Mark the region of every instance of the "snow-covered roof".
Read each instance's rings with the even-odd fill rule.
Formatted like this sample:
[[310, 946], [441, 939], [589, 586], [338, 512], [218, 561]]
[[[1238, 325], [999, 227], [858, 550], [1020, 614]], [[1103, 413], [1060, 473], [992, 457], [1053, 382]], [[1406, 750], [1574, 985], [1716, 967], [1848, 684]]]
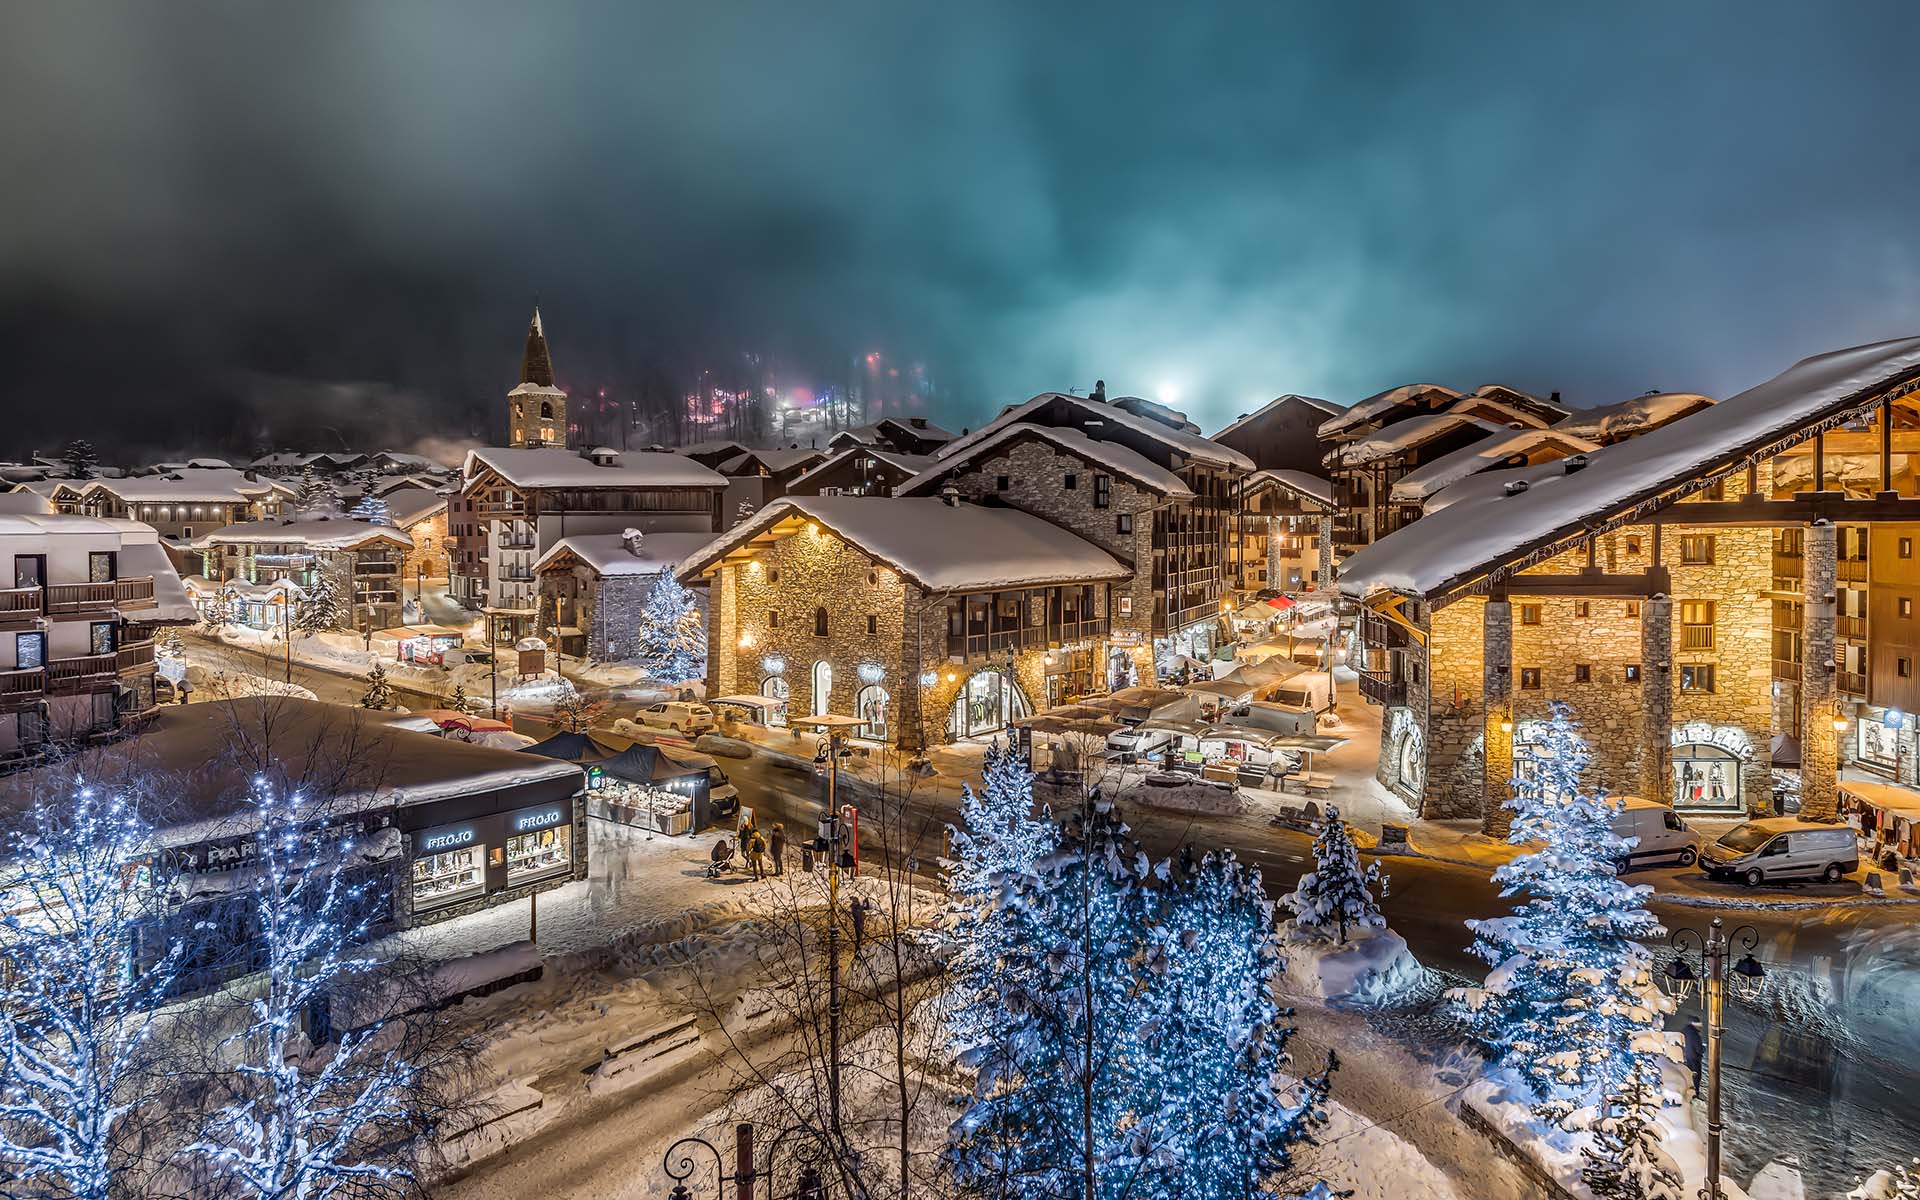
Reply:
[[109, 519], [108, 523], [119, 529], [121, 538], [118, 565], [120, 575], [130, 578], [152, 576], [156, 608], [142, 611], [140, 619], [155, 623], [186, 623], [198, 620], [198, 614], [169, 555], [161, 544], [157, 531], [145, 523], [128, 519]]
[[815, 522], [930, 591], [974, 591], [1069, 582], [1127, 579], [1132, 571], [1100, 547], [1042, 519], [1011, 508], [983, 506], [964, 502], [950, 505], [937, 498], [791, 496], [776, 501], [688, 557], [678, 573], [685, 580], [712, 569], [721, 558], [788, 521]]
[[275, 452], [256, 458], [250, 465], [255, 468], [295, 468], [309, 465], [339, 467], [358, 465], [366, 460], [366, 455], [355, 452]]
[[344, 549], [357, 547], [371, 541], [386, 541], [398, 546], [412, 548], [412, 539], [406, 532], [390, 526], [376, 525], [342, 516], [280, 521], [272, 520], [236, 523], [210, 532], [192, 542], [196, 548], [206, 548], [218, 544], [303, 544], [313, 548]]
[[1500, 384], [1484, 384], [1474, 389], [1471, 395], [1490, 398], [1546, 416], [1563, 416], [1570, 410], [1558, 401], [1542, 399], [1524, 390]]
[[726, 477], [681, 454], [639, 451], [618, 454], [611, 465], [603, 466], [566, 448], [487, 448], [468, 451], [463, 467], [463, 479], [472, 480], [480, 468], [489, 468], [518, 488], [725, 488]]
[[826, 459], [795, 478], [788, 485], [790, 490], [798, 492], [819, 476], [851, 457], [864, 455], [886, 463], [902, 471], [909, 477], [917, 474], [938, 460], [932, 455], [905, 454], [882, 446], [859, 444], [831, 452]]
[[936, 457], [947, 458], [995, 434], [1006, 425], [1024, 421], [1027, 416], [1052, 403], [1061, 403], [1081, 409], [1088, 420], [1107, 421], [1155, 439], [1184, 455], [1200, 462], [1248, 471], [1256, 468], [1251, 459], [1237, 451], [1213, 441], [1098, 400], [1061, 393], [1043, 393], [1002, 413], [998, 418], [970, 434], [950, 442], [936, 451]]
[[1515, 455], [1532, 455], [1545, 451], [1556, 452], [1556, 457], [1598, 450], [1597, 443], [1553, 429], [1528, 428], [1498, 433], [1422, 465], [1393, 484], [1389, 498], [1394, 503], [1420, 504], [1442, 489], [1467, 477], [1498, 466], [1504, 460]]
[[1354, 554], [1342, 565], [1339, 584], [1350, 595], [1386, 588], [1428, 596], [1444, 593], [1601, 524], [1621, 521], [1638, 506], [1686, 483], [1705, 484], [1712, 472], [1761, 453], [1817, 419], [1862, 404], [1894, 384], [1920, 378], [1920, 336], [1846, 349], [1804, 359], [1779, 375], [1736, 396], [1653, 431], [1593, 452], [1586, 468], [1573, 473], [1549, 464], [1527, 490], [1474, 503], [1454, 503]]
[[213, 457], [196, 457], [188, 460], [185, 465], [190, 468], [201, 469], [232, 469], [232, 464], [225, 460]]
[[54, 504], [46, 494], [25, 487], [21, 487], [14, 490], [0, 493], [0, 513], [30, 513], [41, 514], [55, 512]]
[[1544, 428], [1550, 423], [1535, 413], [1493, 397], [1475, 395], [1462, 398], [1449, 404], [1443, 411], [1447, 413], [1476, 416], [1504, 425], [1517, 424], [1535, 428]]
[[276, 490], [287, 492], [286, 488], [271, 481], [249, 479], [240, 471], [230, 468], [190, 469], [160, 475], [138, 476], [107, 480], [70, 481], [82, 497], [101, 491], [114, 496], [124, 503], [246, 503]]
[[895, 488], [896, 495], [909, 495], [927, 488], [956, 469], [962, 462], [969, 462], [1007, 442], [1024, 437], [1037, 437], [1050, 442], [1064, 450], [1129, 478], [1157, 494], [1185, 498], [1193, 494], [1187, 484], [1175, 473], [1121, 444], [1094, 440], [1079, 430], [1019, 422], [999, 426], [983, 440], [973, 441], [959, 453], [936, 456], [933, 465]]
[[529, 382], [522, 382], [508, 392], [509, 396], [538, 396], [560, 398], [564, 399], [568, 395], [563, 390], [556, 387]]
[[1442, 402], [1458, 398], [1460, 392], [1435, 384], [1411, 384], [1392, 388], [1361, 400], [1320, 425], [1316, 434], [1323, 439], [1358, 428], [1400, 407], [1430, 408], [1435, 400]]
[[405, 487], [384, 493], [374, 492], [387, 506], [388, 512], [394, 524], [403, 528], [427, 519], [444, 510], [447, 504], [447, 497], [443, 492], [415, 487]]
[[0, 513], [0, 535], [46, 536], [64, 534], [86, 534], [97, 535], [117, 533], [120, 527], [118, 523], [107, 519], [73, 514], [51, 513]]
[[661, 532], [642, 535], [638, 554], [628, 549], [622, 533], [575, 535], [560, 539], [536, 562], [535, 571], [543, 570], [563, 553], [572, 553], [602, 576], [656, 575], [664, 570], [677, 570], [682, 561], [712, 541], [711, 534]]
[[1109, 403], [1128, 412], [1159, 421], [1164, 424], [1198, 435], [1202, 432], [1199, 426], [1191, 421], [1187, 413], [1162, 402], [1134, 395], [1123, 395], [1112, 398]]
[[723, 475], [737, 475], [751, 460], [775, 474], [804, 463], [812, 463], [825, 458], [828, 452], [811, 448], [786, 448], [782, 449], [758, 449], [748, 450], [724, 460], [716, 469]]
[[1486, 434], [1505, 432], [1507, 426], [1481, 418], [1455, 413], [1429, 413], [1407, 419], [1384, 427], [1364, 437], [1340, 446], [1328, 454], [1327, 462], [1343, 466], [1358, 466], [1410, 451], [1439, 438], [1462, 430], [1476, 428]]
[[1331, 481], [1303, 471], [1282, 468], [1261, 470], [1248, 477], [1241, 486], [1242, 495], [1251, 495], [1265, 485], [1274, 485], [1331, 507], [1334, 503], [1335, 488]]
[[1704, 395], [1693, 393], [1651, 393], [1614, 404], [1588, 410], [1576, 410], [1551, 428], [1603, 444], [1644, 433], [1712, 405], [1716, 401]]
[[382, 461], [411, 470], [445, 471], [444, 465], [424, 455], [408, 452], [382, 450], [372, 455], [373, 459]]
[[486, 810], [504, 810], [565, 799], [581, 791], [585, 778], [576, 764], [451, 739], [395, 726], [390, 715], [286, 695], [163, 706], [143, 736], [83, 751], [57, 766], [17, 773], [0, 783], [0, 811], [20, 811], [37, 795], [62, 787], [70, 770], [107, 785], [122, 779], [164, 781], [165, 794], [176, 802], [160, 835], [162, 843], [179, 847], [254, 830], [248, 798], [255, 779], [265, 770], [281, 786], [297, 786], [325, 811], [361, 811], [471, 798]]
[[1281, 395], [1253, 412], [1243, 415], [1212, 436], [1217, 439], [1259, 419], [1278, 406], [1291, 402], [1299, 402], [1317, 410], [1329, 417], [1336, 417], [1345, 411], [1339, 404], [1323, 399], [1290, 393]]

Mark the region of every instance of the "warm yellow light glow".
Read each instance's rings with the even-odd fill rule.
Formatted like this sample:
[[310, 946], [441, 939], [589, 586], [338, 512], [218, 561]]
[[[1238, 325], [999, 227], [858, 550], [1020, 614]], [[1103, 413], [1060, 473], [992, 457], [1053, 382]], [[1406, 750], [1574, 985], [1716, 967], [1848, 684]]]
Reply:
[[950, 671], [946, 675], [946, 681], [950, 683], [955, 681], [957, 677], [956, 674]]
[[754, 644], [754, 639], [752, 633], [742, 633], [739, 639], [738, 644], [741, 649], [750, 649]]
[[1503, 717], [1500, 722], [1500, 728], [1503, 733], [1512, 733], [1514, 726], [1511, 717]]
[[1841, 715], [1836, 715], [1833, 719], [1833, 727], [1836, 732], [1844, 732], [1847, 730], [1849, 723], [1846, 717]]
[[818, 536], [819, 528], [817, 523], [809, 522], [807, 529], [809, 534]]

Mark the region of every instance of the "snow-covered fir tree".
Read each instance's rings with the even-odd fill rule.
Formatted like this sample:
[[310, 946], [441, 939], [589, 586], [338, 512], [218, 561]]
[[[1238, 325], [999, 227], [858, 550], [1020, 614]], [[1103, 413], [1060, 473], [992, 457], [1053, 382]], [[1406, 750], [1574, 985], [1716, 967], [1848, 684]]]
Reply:
[[1661, 1131], [1655, 1120], [1663, 1102], [1657, 1067], [1648, 1067], [1643, 1076], [1632, 1079], [1622, 1093], [1613, 1097], [1608, 1114], [1594, 1121], [1589, 1129], [1592, 1145], [1581, 1150], [1586, 1164], [1581, 1176], [1598, 1200], [1686, 1200], [1679, 1168], [1661, 1146]]
[[201, 607], [201, 625], [207, 632], [215, 634], [233, 622], [232, 602], [231, 593], [223, 586]]
[[365, 678], [366, 686], [360, 701], [360, 707], [378, 710], [391, 709], [394, 705], [394, 695], [383, 664], [376, 659]]
[[[180, 929], [171, 937], [139, 937], [140, 929], [155, 925], [166, 912], [162, 863], [152, 829], [126, 795], [82, 784], [70, 795], [37, 798], [0, 841], [7, 867], [0, 889], [0, 1164], [0, 1178], [27, 1185], [20, 1193], [0, 1182], [0, 1193], [60, 1196], [97, 1200], [138, 1190], [116, 1185], [122, 1122], [139, 1106], [157, 1099], [144, 1067], [156, 1010], [172, 993], [191, 943], [191, 929]], [[130, 946], [140, 946], [138, 960], [129, 962]]]
[[356, 952], [389, 907], [385, 872], [361, 869], [357, 839], [319, 826], [324, 817], [292, 793], [280, 793], [259, 780], [251, 796], [250, 812], [258, 824], [257, 854], [248, 871], [257, 878], [244, 892], [262, 963], [262, 986], [247, 1004], [248, 1022], [224, 1046], [241, 1079], [237, 1097], [214, 1112], [190, 1152], [211, 1160], [251, 1195], [267, 1200], [320, 1200], [373, 1182], [403, 1179], [407, 1172], [377, 1150], [387, 1126], [403, 1122], [418, 1069], [383, 1034], [380, 1021], [341, 1036], [324, 1049], [309, 1044], [302, 1023], [361, 992], [378, 961]]
[[982, 1040], [957, 1045], [959, 1060], [977, 1073], [969, 1105], [950, 1131], [949, 1160], [958, 1183], [995, 1200], [1031, 1200], [1072, 1195], [1091, 1200], [1115, 1200], [1128, 1194], [1143, 1162], [1159, 1150], [1152, 1130], [1139, 1125], [1150, 1060], [1143, 1043], [1149, 1011], [1138, 976], [1150, 903], [1147, 860], [1118, 817], [1096, 797], [1062, 827], [1058, 847], [999, 901], [1019, 931], [1003, 950], [997, 987], [1002, 998], [997, 1022]]
[[310, 463], [304, 468], [292, 502], [296, 513], [303, 515], [331, 513], [338, 508], [338, 499], [331, 484], [321, 478]]
[[1384, 884], [1378, 861], [1363, 870], [1350, 832], [1335, 805], [1327, 805], [1324, 828], [1314, 842], [1315, 870], [1303, 875], [1293, 892], [1281, 900], [1295, 915], [1295, 929], [1334, 932], [1338, 944], [1345, 945], [1350, 928], [1385, 928], [1385, 922], [1371, 888], [1376, 883]]
[[706, 640], [704, 626], [692, 593], [668, 571], [662, 571], [648, 595], [640, 616], [638, 639], [641, 662], [650, 677], [656, 680], [674, 682], [697, 678], [705, 673]]
[[1275, 934], [1273, 904], [1265, 896], [1258, 871], [1243, 868], [1229, 852], [1207, 856], [1165, 888], [1149, 930], [1145, 980], [1152, 1007], [1143, 1044], [1152, 1064], [1142, 1077], [1152, 1090], [1151, 1104], [1139, 1123], [1159, 1148], [1143, 1165], [1140, 1196], [1181, 1196], [1194, 1200], [1238, 1200], [1263, 1194], [1262, 1183], [1292, 1165], [1292, 1149], [1326, 1122], [1324, 1107], [1335, 1062], [1302, 1081], [1293, 1098], [1276, 1091], [1275, 1078], [1288, 1065], [1289, 1014], [1273, 1000], [1275, 981], [1284, 969]]
[[1465, 1020], [1499, 1057], [1499, 1064], [1531, 1088], [1539, 1116], [1562, 1123], [1580, 1109], [1601, 1106], [1649, 1068], [1662, 1049], [1661, 1018], [1673, 1005], [1653, 984], [1651, 954], [1640, 942], [1664, 931], [1643, 905], [1652, 888], [1623, 883], [1615, 868], [1629, 847], [1612, 829], [1619, 802], [1579, 788], [1590, 755], [1563, 703], [1556, 702], [1531, 745], [1531, 769], [1513, 778], [1511, 844], [1539, 846], [1495, 870], [1503, 895], [1526, 897], [1510, 916], [1467, 922], [1477, 936], [1471, 951], [1493, 967], [1483, 985], [1452, 993]]
[[297, 603], [294, 627], [304, 633], [310, 635], [338, 628], [346, 621], [346, 604], [338, 581], [332, 572], [321, 566], [313, 570], [311, 582], [302, 589], [303, 593]]
[[356, 519], [366, 521], [372, 524], [389, 526], [393, 524], [390, 508], [385, 499], [368, 490], [362, 494], [348, 515]]
[[74, 439], [65, 449], [63, 460], [69, 478], [80, 480], [92, 479], [96, 476], [94, 469], [98, 461], [96, 452], [89, 441], [85, 439]]
[[456, 682], [447, 705], [456, 712], [465, 713], [473, 713], [477, 707], [476, 702], [467, 692], [463, 683]]

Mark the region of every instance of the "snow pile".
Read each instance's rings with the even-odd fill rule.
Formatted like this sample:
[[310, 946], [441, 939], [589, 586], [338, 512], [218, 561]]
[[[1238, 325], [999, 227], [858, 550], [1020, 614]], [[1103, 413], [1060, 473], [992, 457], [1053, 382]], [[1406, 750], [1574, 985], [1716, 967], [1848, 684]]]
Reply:
[[1427, 974], [1400, 935], [1387, 928], [1362, 927], [1350, 930], [1345, 944], [1337, 943], [1325, 929], [1301, 928], [1291, 920], [1281, 925], [1281, 948], [1285, 961], [1286, 986], [1291, 994], [1311, 998], [1334, 1007], [1367, 1008], [1389, 1007], [1419, 990]]
[[1137, 786], [1126, 793], [1125, 799], [1182, 811], [1227, 815], [1239, 814], [1243, 808], [1237, 789], [1231, 784], [1207, 781], [1179, 773], [1161, 772], [1145, 776]]

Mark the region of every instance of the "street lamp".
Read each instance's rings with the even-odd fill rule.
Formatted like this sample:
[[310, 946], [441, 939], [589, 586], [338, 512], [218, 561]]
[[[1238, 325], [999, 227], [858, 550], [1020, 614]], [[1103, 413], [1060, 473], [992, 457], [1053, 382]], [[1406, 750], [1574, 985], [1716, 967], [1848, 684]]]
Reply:
[[[1757, 999], [1764, 985], [1764, 970], [1752, 952], [1759, 946], [1758, 934], [1752, 926], [1744, 925], [1735, 930], [1730, 941], [1724, 931], [1722, 919], [1715, 917], [1704, 939], [1697, 931], [1680, 927], [1667, 936], [1676, 953], [1661, 974], [1661, 986], [1680, 1003], [1688, 1000], [1699, 986], [1707, 1022], [1707, 1112], [1706, 1181], [1701, 1193], [1705, 1200], [1722, 1200], [1720, 1169], [1723, 1126], [1721, 1115], [1721, 1065], [1724, 997], [1729, 981], [1737, 997], [1750, 1002]], [[1735, 942], [1743, 952], [1729, 973], [1727, 958]], [[1689, 949], [1700, 958], [1698, 968], [1688, 957]]]

